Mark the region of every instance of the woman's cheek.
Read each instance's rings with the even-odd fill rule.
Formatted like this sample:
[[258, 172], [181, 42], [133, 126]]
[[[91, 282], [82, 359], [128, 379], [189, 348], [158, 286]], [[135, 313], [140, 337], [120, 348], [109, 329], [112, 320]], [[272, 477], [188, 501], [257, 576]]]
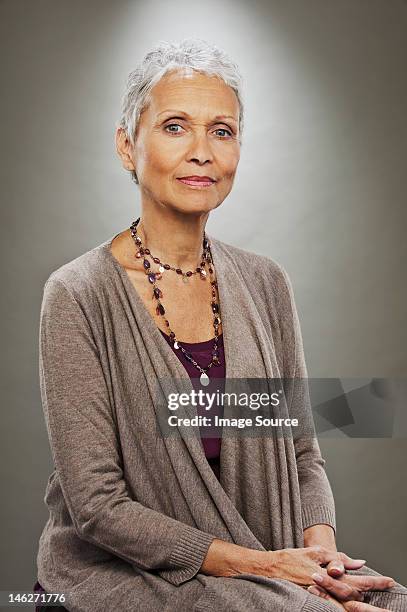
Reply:
[[160, 171], [165, 164], [164, 162], [168, 157], [163, 150], [162, 146], [158, 143], [150, 143], [150, 146], [143, 151], [142, 158], [142, 164], [147, 168], [154, 172]]
[[224, 174], [230, 176], [235, 174], [237, 169], [238, 164], [240, 159], [240, 148], [237, 146], [231, 146], [229, 149], [223, 148], [224, 149], [217, 152], [217, 157], [221, 160], [221, 164], [224, 170]]

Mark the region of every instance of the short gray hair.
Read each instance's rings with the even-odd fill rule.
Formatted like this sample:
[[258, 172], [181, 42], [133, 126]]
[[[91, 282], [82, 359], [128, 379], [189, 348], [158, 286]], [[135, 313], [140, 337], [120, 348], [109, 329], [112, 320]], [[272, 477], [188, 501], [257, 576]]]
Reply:
[[[169, 42], [160, 40], [144, 57], [136, 68], [128, 76], [125, 93], [122, 98], [120, 119], [117, 126], [123, 128], [132, 145], [134, 146], [138, 123], [141, 113], [149, 104], [151, 91], [154, 86], [167, 72], [178, 69], [183, 71], [194, 70], [212, 76], [217, 76], [233, 89], [237, 97], [239, 105], [239, 142], [242, 143], [243, 119], [243, 104], [242, 87], [243, 79], [237, 65], [227, 54], [224, 50], [202, 39], [196, 38], [187, 38], [180, 41]], [[135, 183], [139, 184], [135, 171], [131, 170], [132, 179]]]

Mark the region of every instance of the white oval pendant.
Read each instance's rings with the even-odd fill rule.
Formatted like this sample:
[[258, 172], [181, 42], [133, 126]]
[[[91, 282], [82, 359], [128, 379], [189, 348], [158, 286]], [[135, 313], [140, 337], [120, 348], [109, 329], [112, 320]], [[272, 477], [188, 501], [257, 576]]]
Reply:
[[207, 386], [209, 383], [209, 379], [208, 375], [204, 372], [203, 372], [200, 377], [200, 382], [203, 386]]
[[174, 344], [174, 348], [177, 349], [179, 348], [179, 345], [177, 341], [175, 341]]
[[159, 272], [162, 273], [166, 270], [165, 269], [161, 264], [159, 267]]

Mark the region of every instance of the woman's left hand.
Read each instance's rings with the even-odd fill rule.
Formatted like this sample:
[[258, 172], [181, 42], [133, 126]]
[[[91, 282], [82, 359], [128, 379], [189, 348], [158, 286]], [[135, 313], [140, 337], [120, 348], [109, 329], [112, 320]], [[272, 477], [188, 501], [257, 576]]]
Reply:
[[350, 612], [391, 612], [389, 609], [371, 605], [363, 602], [354, 600], [345, 602], [344, 601], [340, 601], [331, 596], [326, 590], [321, 587], [309, 586], [308, 589], [309, 592], [328, 601], [343, 611]]
[[[392, 578], [384, 576], [353, 575], [344, 573], [348, 569], [360, 569], [367, 561], [360, 559], [354, 559], [342, 552], [337, 552], [335, 537], [332, 527], [325, 524], [319, 524], [310, 527], [304, 530], [304, 543], [306, 547], [309, 546], [321, 545], [336, 553], [336, 557], [329, 562], [319, 573], [322, 577], [322, 581], [315, 580], [315, 587], [318, 587], [322, 593], [329, 594], [339, 601], [346, 602], [352, 601], [359, 602], [363, 602], [363, 591], [370, 590], [382, 590], [395, 586], [395, 582]], [[369, 609], [363, 604], [362, 610]]]
[[316, 524], [304, 530], [304, 546], [306, 547], [318, 545], [322, 546], [336, 553], [336, 558], [331, 560], [326, 566], [326, 570], [329, 575], [335, 578], [338, 578], [344, 574], [346, 569], [359, 569], [367, 562], [362, 559], [354, 559], [341, 552], [337, 551], [334, 529], [330, 525], [324, 524]]
[[337, 552], [337, 558], [329, 562], [325, 568], [329, 576], [334, 578], [338, 578], [345, 574], [345, 569], [360, 569], [364, 565], [366, 561], [361, 559], [354, 559], [342, 552]]
[[[345, 602], [353, 601], [364, 602], [363, 592], [371, 590], [383, 590], [394, 587], [396, 583], [391, 577], [383, 576], [357, 575], [344, 574], [338, 578], [334, 578], [329, 575], [321, 567], [321, 571], [317, 574], [313, 574], [312, 577], [315, 581], [316, 585], [323, 593], [324, 591], [335, 597], [337, 600]], [[348, 562], [344, 560], [345, 569]], [[341, 555], [348, 556], [343, 553], [338, 553]], [[311, 585], [308, 590], [313, 588]]]

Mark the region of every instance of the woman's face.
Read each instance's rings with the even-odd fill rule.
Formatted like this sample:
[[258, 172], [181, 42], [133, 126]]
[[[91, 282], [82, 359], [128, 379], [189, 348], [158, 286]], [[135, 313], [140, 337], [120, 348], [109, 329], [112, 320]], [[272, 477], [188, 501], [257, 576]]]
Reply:
[[[239, 131], [239, 105], [235, 92], [220, 79], [194, 72], [189, 75], [178, 72], [167, 73], [151, 91], [151, 102], [140, 116], [134, 149], [127, 149], [138, 178], [143, 198], [151, 199], [184, 213], [196, 213], [209, 212], [221, 204], [231, 190], [240, 157]], [[197, 177], [210, 177], [213, 181], [202, 186], [197, 183], [188, 184], [179, 179], [183, 177]]]

